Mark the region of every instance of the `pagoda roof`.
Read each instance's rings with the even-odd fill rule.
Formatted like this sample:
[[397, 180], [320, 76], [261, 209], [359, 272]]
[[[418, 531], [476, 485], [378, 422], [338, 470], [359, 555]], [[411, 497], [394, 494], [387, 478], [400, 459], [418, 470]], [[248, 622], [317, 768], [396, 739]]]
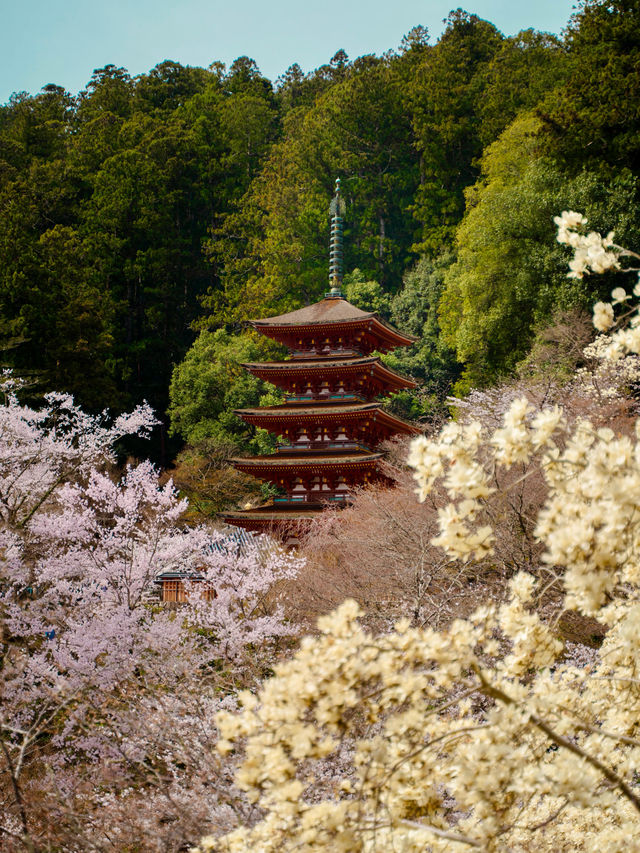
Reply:
[[311, 456], [304, 453], [300, 455], [283, 456], [278, 454], [231, 459], [230, 462], [239, 469], [248, 473], [261, 471], [288, 470], [322, 471], [327, 469], [366, 468], [373, 466], [384, 455], [380, 453], [371, 453], [344, 455], [339, 453]]
[[328, 369], [342, 369], [346, 367], [356, 368], [371, 365], [380, 361], [380, 356], [361, 356], [363, 357], [302, 359], [298, 358], [276, 361], [253, 363], [242, 363], [242, 366], [248, 369], [255, 368], [276, 370], [280, 369], [304, 371]]
[[377, 315], [372, 312], [367, 312], [356, 307], [341, 297], [326, 298], [305, 307], [279, 315], [252, 321], [252, 325], [259, 326], [301, 326], [331, 323], [341, 323], [369, 319]]
[[250, 321], [250, 325], [258, 330], [269, 331], [279, 329], [287, 330], [297, 328], [339, 325], [364, 325], [371, 324], [371, 328], [386, 342], [394, 346], [409, 346], [418, 339], [403, 333], [381, 319], [377, 313], [363, 311], [340, 297], [327, 297], [311, 305], [283, 314], [257, 320]]
[[398, 373], [383, 363], [379, 356], [368, 356], [366, 357], [347, 358], [341, 359], [335, 358], [307, 360], [297, 359], [273, 362], [247, 363], [241, 365], [251, 372], [260, 373], [284, 374], [293, 372], [305, 375], [317, 373], [338, 373], [346, 371], [357, 371], [363, 368], [369, 367], [379, 375], [388, 377], [401, 387], [416, 388], [418, 383], [413, 380]]
[[319, 422], [351, 420], [371, 416], [392, 427], [394, 431], [408, 433], [419, 433], [420, 429], [388, 412], [381, 408], [379, 404], [374, 402], [344, 405], [329, 402], [325, 404], [306, 407], [282, 405], [266, 407], [234, 410], [234, 413], [249, 422], [270, 422], [279, 423], [290, 421], [297, 423], [308, 421], [315, 421]]
[[277, 509], [269, 505], [252, 510], [238, 511], [232, 511], [221, 513], [221, 517], [226, 523], [244, 528], [245, 530], [259, 533], [272, 534], [280, 530], [284, 535], [289, 537], [290, 544], [299, 544], [296, 538], [318, 516], [323, 512], [322, 508], [317, 506], [303, 510], [297, 509]]
[[283, 522], [302, 521], [315, 517], [323, 512], [323, 508], [317, 505], [305, 510], [297, 509], [277, 509], [272, 505], [260, 507], [250, 510], [229, 511], [221, 513], [221, 517], [225, 519], [236, 520], [244, 520], [260, 522], [271, 525]]

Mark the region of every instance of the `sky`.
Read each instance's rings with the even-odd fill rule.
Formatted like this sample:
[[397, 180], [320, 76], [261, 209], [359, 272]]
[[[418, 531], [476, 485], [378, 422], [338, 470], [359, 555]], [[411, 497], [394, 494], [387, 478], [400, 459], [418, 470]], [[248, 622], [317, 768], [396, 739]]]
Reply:
[[[458, 4], [453, 0], [172, 0], [0, 0], [0, 103], [5, 103], [13, 92], [26, 91], [34, 95], [47, 83], [59, 84], [75, 94], [87, 84], [94, 69], [110, 63], [127, 68], [132, 75], [143, 74], [167, 58], [188, 65], [206, 67], [215, 60], [229, 64], [240, 55], [253, 57], [263, 74], [273, 81], [296, 61], [306, 73], [325, 63], [342, 47], [352, 59], [364, 54], [379, 54], [398, 47], [404, 35], [415, 25], [427, 26], [434, 42], [443, 30], [443, 18]], [[572, 12], [573, 0], [466, 0], [462, 7], [494, 23], [506, 36], [527, 28], [560, 33]]]

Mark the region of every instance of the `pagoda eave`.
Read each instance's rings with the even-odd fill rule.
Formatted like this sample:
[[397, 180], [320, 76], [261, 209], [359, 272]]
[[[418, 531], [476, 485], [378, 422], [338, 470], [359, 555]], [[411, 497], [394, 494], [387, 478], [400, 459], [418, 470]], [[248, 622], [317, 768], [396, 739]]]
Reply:
[[376, 350], [383, 352], [388, 352], [396, 348], [410, 346], [417, 341], [417, 338], [400, 333], [383, 323], [376, 316], [369, 319], [360, 321], [326, 322], [320, 321], [303, 325], [288, 324], [278, 325], [262, 324], [252, 320], [250, 324], [255, 330], [276, 341], [290, 345], [295, 337], [311, 335], [321, 336], [328, 333], [335, 335], [340, 333], [367, 332], [375, 342], [369, 346], [369, 351]]
[[246, 422], [279, 434], [292, 425], [308, 426], [306, 425], [343, 424], [349, 422], [376, 422], [391, 433], [416, 434], [422, 432], [419, 428], [387, 412], [375, 403], [365, 403], [345, 406], [328, 402], [324, 405], [302, 410], [287, 405], [252, 409], [238, 409], [233, 412]]
[[220, 517], [225, 523], [240, 527], [251, 533], [277, 535], [288, 545], [299, 545], [299, 536], [306, 533], [314, 519], [321, 515], [324, 510], [322, 506], [318, 505], [304, 510], [278, 509], [269, 506], [248, 510], [221, 513]]
[[273, 371], [277, 372], [295, 370], [307, 373], [335, 368], [341, 371], [370, 366], [380, 361], [379, 356], [372, 356], [360, 358], [354, 357], [338, 358], [334, 355], [321, 358], [304, 359], [292, 358], [282, 361], [250, 363], [241, 363], [241, 366], [251, 371], [256, 370]]
[[384, 341], [392, 341], [392, 347], [412, 345], [418, 338], [401, 332], [378, 317], [377, 313], [365, 311], [354, 306], [339, 295], [329, 297], [312, 305], [283, 314], [251, 321], [250, 325], [257, 330], [270, 336], [286, 334], [292, 330], [312, 333], [323, 330], [335, 330], [341, 327], [353, 329], [368, 328]]
[[230, 459], [231, 463], [240, 471], [260, 477], [278, 472], [285, 472], [296, 471], [321, 474], [327, 471], [333, 471], [362, 469], [366, 470], [375, 468], [377, 461], [383, 457], [384, 453], [373, 453], [357, 456], [341, 456], [336, 454], [332, 455], [311, 457], [307, 455], [284, 456], [274, 455]]
[[294, 523], [303, 522], [315, 517], [324, 511], [324, 506], [319, 504], [306, 510], [294, 509], [277, 509], [270, 506], [248, 510], [228, 511], [220, 514], [220, 518], [224, 520], [230, 519], [247, 521], [262, 525], [271, 525], [285, 523]]
[[306, 376], [316, 375], [325, 376], [356, 374], [366, 370], [370, 375], [377, 379], [386, 381], [392, 388], [409, 390], [417, 387], [417, 382], [399, 373], [385, 365], [377, 355], [369, 358], [347, 359], [341, 361], [330, 358], [323, 360], [292, 360], [280, 362], [245, 363], [241, 365], [258, 378], [276, 385], [279, 378], [288, 378], [298, 374]]

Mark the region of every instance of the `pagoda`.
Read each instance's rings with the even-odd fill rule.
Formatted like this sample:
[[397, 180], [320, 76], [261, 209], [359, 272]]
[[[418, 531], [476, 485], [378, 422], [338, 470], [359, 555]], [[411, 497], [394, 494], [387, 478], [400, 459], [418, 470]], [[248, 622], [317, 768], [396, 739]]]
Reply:
[[329, 504], [345, 505], [356, 488], [380, 478], [379, 464], [384, 454], [377, 449], [381, 442], [397, 434], [414, 434], [420, 430], [383, 409], [376, 399], [395, 392], [416, 387], [416, 383], [385, 366], [378, 354], [412, 344], [416, 338], [403, 334], [382, 320], [376, 313], [364, 311], [347, 302], [341, 293], [343, 203], [338, 179], [331, 206], [330, 292], [320, 301], [299, 310], [250, 322], [251, 327], [288, 348], [291, 356], [285, 361], [243, 364], [251, 374], [284, 390], [286, 402], [281, 405], [236, 410], [236, 414], [249, 424], [266, 429], [280, 438], [275, 454], [233, 459], [232, 464], [239, 470], [275, 485], [280, 494], [269, 503], [252, 509], [222, 514], [225, 521], [250, 531], [279, 533], [290, 545], [298, 541], [296, 532]]

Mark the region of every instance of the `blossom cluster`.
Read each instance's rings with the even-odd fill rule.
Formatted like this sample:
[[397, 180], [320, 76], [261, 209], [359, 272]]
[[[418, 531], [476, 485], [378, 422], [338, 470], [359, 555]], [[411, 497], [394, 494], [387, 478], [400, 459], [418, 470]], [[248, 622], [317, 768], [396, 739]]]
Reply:
[[620, 268], [619, 257], [621, 249], [613, 243], [615, 233], [611, 232], [604, 237], [597, 232], [593, 231], [586, 234], [582, 233], [587, 223], [587, 219], [581, 214], [574, 211], [563, 211], [560, 216], [554, 217], [554, 221], [557, 226], [557, 242], [568, 245], [574, 249], [574, 258], [569, 262], [570, 270], [567, 277], [576, 278], [581, 278], [588, 272], [602, 273]]
[[611, 346], [611, 336], [600, 333], [582, 352], [589, 363], [588, 366], [578, 368], [570, 384], [570, 391], [584, 394], [596, 401], [623, 399], [628, 397], [629, 391], [640, 383], [640, 356], [634, 355], [624, 358], [610, 358]]
[[[597, 356], [616, 361], [629, 354], [640, 355], [640, 305], [632, 303], [633, 296], [640, 300], [640, 267], [628, 265], [623, 270], [627, 273], [637, 273], [639, 277], [629, 294], [623, 286], [617, 286], [611, 291], [611, 302], [597, 301], [593, 308], [593, 326], [603, 334], [611, 333], [606, 340], [606, 347], [599, 346]], [[570, 270], [569, 277], [581, 277], [588, 271], [599, 273], [622, 269], [620, 260], [624, 258], [640, 261], [640, 255], [613, 243], [613, 231], [604, 237], [596, 231], [584, 236], [577, 231], [588, 222], [583, 215], [572, 211], [563, 211], [561, 216], [553, 218], [558, 227], [557, 240], [574, 248], [574, 258], [569, 262]]]
[[[608, 346], [605, 353], [606, 357], [613, 360], [617, 360], [628, 354], [640, 354], [640, 315], [638, 305], [633, 306], [629, 304], [631, 297], [622, 287], [617, 287], [612, 292], [612, 301], [608, 303], [599, 302], [594, 305], [593, 314], [593, 324], [601, 332], [613, 331], [608, 340]], [[616, 322], [615, 309], [619, 305], [625, 305], [624, 313]], [[632, 290], [634, 296], [640, 297], [640, 280]]]

